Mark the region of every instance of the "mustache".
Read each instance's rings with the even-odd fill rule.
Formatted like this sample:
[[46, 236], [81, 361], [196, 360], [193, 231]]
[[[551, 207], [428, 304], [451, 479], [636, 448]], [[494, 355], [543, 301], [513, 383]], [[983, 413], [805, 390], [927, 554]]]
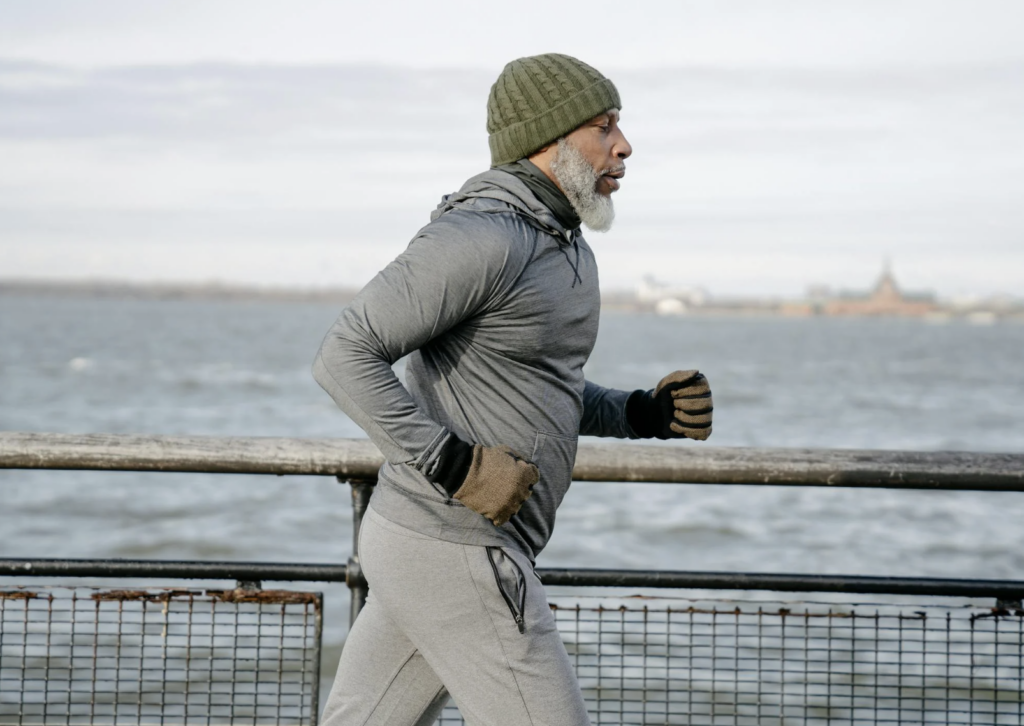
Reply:
[[600, 177], [601, 176], [607, 174], [624, 173], [626, 169], [625, 163], [605, 168], [597, 172]]

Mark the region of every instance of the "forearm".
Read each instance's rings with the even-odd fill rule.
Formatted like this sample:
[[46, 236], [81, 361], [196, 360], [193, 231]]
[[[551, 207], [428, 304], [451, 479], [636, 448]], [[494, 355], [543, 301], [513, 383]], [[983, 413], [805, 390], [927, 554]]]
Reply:
[[410, 464], [417, 468], [425, 466], [448, 433], [441, 425], [425, 415], [394, 373], [390, 357], [359, 324], [354, 313], [350, 310], [342, 314], [327, 335], [313, 363], [313, 377], [348, 416], [363, 429], [390, 462]]
[[502, 284], [505, 250], [499, 245], [485, 245], [455, 227], [434, 223], [431, 234], [423, 230], [407, 249], [370, 281], [341, 314], [325, 338], [313, 364], [313, 376], [343, 410], [365, 431], [391, 463], [407, 463], [426, 473], [433, 467], [438, 450], [450, 436], [444, 427], [425, 414], [391, 369], [394, 363], [475, 314]]
[[539, 479], [538, 467], [504, 446], [488, 447], [463, 441], [424, 414], [392, 371], [393, 355], [379, 338], [371, 334], [357, 305], [342, 314], [329, 332], [314, 361], [313, 374], [317, 381], [355, 422], [361, 426], [391, 462], [407, 464], [417, 469], [432, 482], [443, 487], [447, 494], [488, 519], [496, 526], [501, 526], [517, 513]]
[[632, 392], [603, 387], [588, 380], [585, 385], [583, 397], [584, 411], [580, 426], [580, 435], [634, 439], [639, 438], [629, 425], [626, 416], [626, 403]]

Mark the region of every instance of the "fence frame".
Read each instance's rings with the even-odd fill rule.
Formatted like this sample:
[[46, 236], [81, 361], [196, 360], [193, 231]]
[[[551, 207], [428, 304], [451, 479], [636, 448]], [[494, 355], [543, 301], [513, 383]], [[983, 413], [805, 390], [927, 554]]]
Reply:
[[[350, 625], [364, 605], [368, 589], [359, 564], [358, 534], [383, 458], [368, 440], [200, 437], [0, 432], [0, 469], [27, 469], [255, 474], [332, 476], [351, 487], [353, 514], [352, 555], [345, 564], [321, 564], [136, 560], [0, 559], [0, 577], [149, 578], [237, 580], [238, 587], [259, 588], [263, 581], [345, 582], [351, 593]], [[1024, 492], [1024, 454], [800, 449], [730, 448], [581, 443], [573, 473], [574, 482], [642, 482], [676, 484], [714, 484]], [[1024, 595], [1024, 580], [954, 579], [760, 573], [622, 570], [583, 568], [538, 568], [541, 581], [549, 586], [919, 595], [995, 599], [993, 611], [1021, 611]]]

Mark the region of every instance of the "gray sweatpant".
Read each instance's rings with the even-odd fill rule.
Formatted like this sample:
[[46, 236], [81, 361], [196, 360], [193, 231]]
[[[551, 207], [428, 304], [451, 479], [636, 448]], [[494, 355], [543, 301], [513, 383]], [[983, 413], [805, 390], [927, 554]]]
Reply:
[[363, 520], [359, 546], [361, 564], [371, 592], [346, 641], [335, 681], [324, 710], [323, 726], [429, 726], [437, 719], [450, 694], [470, 726], [590, 726], [581, 691], [541, 585], [527, 557], [512, 549], [456, 544], [417, 533], [384, 519], [370, 507]]

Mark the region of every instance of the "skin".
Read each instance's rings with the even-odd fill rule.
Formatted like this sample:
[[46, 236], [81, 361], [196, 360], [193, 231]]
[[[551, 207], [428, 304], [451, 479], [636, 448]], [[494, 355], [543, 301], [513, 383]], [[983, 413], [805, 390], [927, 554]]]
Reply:
[[[624, 160], [632, 154], [632, 148], [619, 127], [619, 109], [612, 109], [591, 119], [567, 134], [565, 138], [577, 147], [597, 171], [602, 174], [597, 184], [597, 192], [607, 197], [621, 186], [619, 181], [625, 174]], [[527, 158], [544, 172], [553, 182], [561, 188], [551, 169], [551, 164], [557, 153], [557, 141], [542, 148]]]

